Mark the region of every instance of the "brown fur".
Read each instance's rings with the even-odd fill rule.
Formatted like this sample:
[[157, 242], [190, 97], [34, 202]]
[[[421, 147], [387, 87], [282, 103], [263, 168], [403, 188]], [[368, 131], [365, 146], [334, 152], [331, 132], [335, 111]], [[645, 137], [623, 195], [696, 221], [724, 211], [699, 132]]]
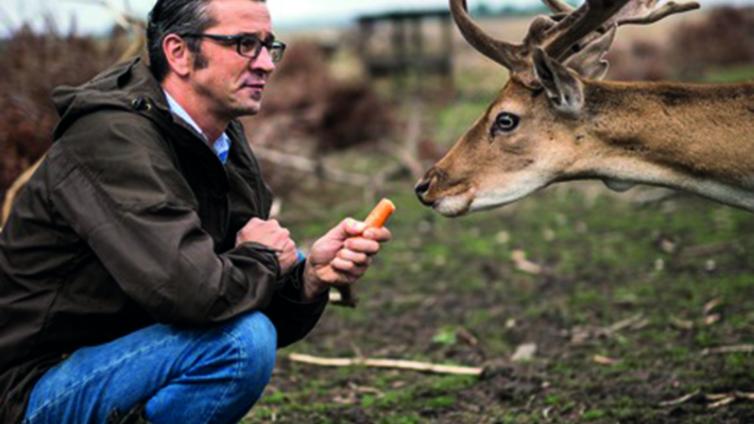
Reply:
[[679, 172], [691, 175], [713, 178], [744, 187], [750, 187], [754, 178], [754, 161], [743, 158], [754, 158], [754, 119], [748, 107], [754, 103], [754, 84], [714, 85], [667, 83], [640, 83], [590, 82], [585, 87], [588, 109], [584, 117], [586, 130], [608, 146], [629, 151], [647, 161], [672, 168]]
[[[661, 185], [691, 191], [729, 204], [754, 210], [754, 202], [743, 198], [754, 199], [754, 143], [754, 84], [712, 85], [669, 83], [636, 83], [584, 81], [585, 106], [578, 117], [565, 117], [553, 110], [546, 97], [511, 79], [485, 113], [445, 156], [427, 173], [428, 189], [421, 197], [427, 205], [472, 189], [474, 193], [492, 190], [517, 190], [522, 172], [531, 173], [539, 188], [554, 182], [590, 178]], [[521, 115], [521, 123], [515, 132], [497, 135], [489, 134], [497, 114], [505, 110]]]

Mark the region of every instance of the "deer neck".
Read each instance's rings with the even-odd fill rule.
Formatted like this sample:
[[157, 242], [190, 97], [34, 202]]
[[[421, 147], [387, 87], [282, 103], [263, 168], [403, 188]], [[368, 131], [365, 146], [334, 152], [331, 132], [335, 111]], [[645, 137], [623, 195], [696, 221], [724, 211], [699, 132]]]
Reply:
[[596, 177], [605, 180], [612, 189], [638, 183], [657, 185], [689, 191], [733, 205], [754, 211], [754, 84], [714, 85], [672, 83], [630, 83], [585, 81], [586, 110], [580, 126], [576, 131], [577, 159], [566, 178]]

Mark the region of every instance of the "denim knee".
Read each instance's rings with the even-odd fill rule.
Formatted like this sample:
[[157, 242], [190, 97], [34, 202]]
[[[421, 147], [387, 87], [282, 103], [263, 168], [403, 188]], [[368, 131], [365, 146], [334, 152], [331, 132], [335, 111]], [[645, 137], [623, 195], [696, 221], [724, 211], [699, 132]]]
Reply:
[[255, 311], [241, 316], [225, 324], [224, 333], [229, 336], [228, 340], [235, 345], [235, 349], [242, 354], [238, 355], [240, 373], [239, 378], [242, 386], [260, 394], [269, 381], [275, 364], [277, 341], [277, 335], [275, 327], [265, 314]]

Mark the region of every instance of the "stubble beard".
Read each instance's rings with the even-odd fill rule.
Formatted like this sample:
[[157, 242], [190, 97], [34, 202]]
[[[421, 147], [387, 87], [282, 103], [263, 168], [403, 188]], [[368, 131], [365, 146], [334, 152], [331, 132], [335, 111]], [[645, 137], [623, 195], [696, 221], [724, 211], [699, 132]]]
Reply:
[[[245, 116], [250, 116], [258, 114], [261, 108], [263, 93], [255, 93], [250, 96], [246, 96], [241, 92], [242, 88], [233, 90], [229, 95], [221, 93], [216, 93], [207, 87], [198, 86], [198, 90], [205, 98], [213, 100], [215, 113], [225, 119], [230, 120], [239, 118]], [[207, 59], [200, 52], [195, 56], [194, 65], [195, 70], [207, 68], [209, 65]], [[218, 101], [223, 98], [226, 101]]]
[[[250, 116], [258, 114], [261, 108], [261, 94], [258, 96], [253, 96], [253, 104], [246, 101], [246, 99], [240, 99], [236, 98], [236, 102], [232, 102], [228, 112], [234, 119], [245, 116]], [[240, 93], [236, 93], [237, 95]]]

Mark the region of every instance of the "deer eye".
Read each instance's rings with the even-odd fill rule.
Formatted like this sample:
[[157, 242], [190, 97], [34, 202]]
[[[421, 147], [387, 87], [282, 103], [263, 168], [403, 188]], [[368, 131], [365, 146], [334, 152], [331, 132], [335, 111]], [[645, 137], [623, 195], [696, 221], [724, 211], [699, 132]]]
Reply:
[[498, 131], [503, 132], [510, 132], [514, 130], [518, 125], [520, 119], [517, 115], [507, 112], [503, 112], [497, 115], [493, 128], [493, 134]]

